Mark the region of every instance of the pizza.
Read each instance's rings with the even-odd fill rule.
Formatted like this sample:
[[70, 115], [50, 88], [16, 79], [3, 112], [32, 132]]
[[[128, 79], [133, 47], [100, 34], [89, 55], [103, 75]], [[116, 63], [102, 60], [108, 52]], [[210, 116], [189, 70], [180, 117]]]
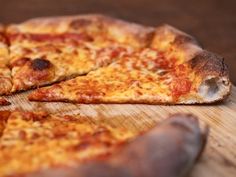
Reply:
[[10, 101], [9, 103], [5, 98], [0, 97], [0, 106], [10, 105]]
[[51, 18], [30, 20], [21, 24], [7, 26], [5, 34], [9, 41], [10, 59], [9, 65], [12, 71], [12, 80], [13, 84], [11, 92], [14, 92], [57, 82], [64, 79], [86, 74], [92, 70], [109, 64], [114, 60], [120, 57], [125, 53], [145, 46], [145, 38], [147, 38], [150, 30], [137, 25], [138, 29], [142, 30], [144, 34], [134, 36], [132, 31], [122, 38], [123, 32], [124, 33], [122, 29], [117, 31], [111, 30], [114, 28], [118, 29], [118, 26], [127, 26], [127, 24], [123, 22], [112, 23], [112, 19], [107, 18], [103, 20], [101, 16], [91, 16], [85, 16], [62, 18]]
[[65, 115], [65, 116], [52, 115], [42, 111], [38, 112], [29, 112], [15, 111], [11, 112], [7, 111], [0, 112], [0, 138], [0, 176], [11, 176], [33, 172], [42, 169], [48, 169], [53, 167], [68, 166], [73, 166], [79, 163], [83, 163], [95, 159], [102, 159], [107, 157], [118, 147], [132, 139], [135, 135], [135, 133], [125, 129], [119, 128], [114, 128], [106, 124], [100, 123], [93, 123], [78, 115], [74, 116]]
[[[77, 103], [135, 103], [158, 104], [185, 104], [210, 103], [223, 100], [229, 95], [231, 86], [227, 67], [222, 57], [202, 49], [195, 39], [191, 36], [168, 25], [163, 25], [156, 27], [151, 27], [123, 21], [114, 18], [101, 15], [80, 15], [78, 16], [41, 18], [34, 19], [18, 24], [10, 24], [2, 27], [1, 54], [3, 63], [0, 69], [0, 79], [4, 80], [0, 85], [0, 94], [11, 94], [17, 92], [34, 88], [38, 88], [29, 95], [29, 100], [34, 101], [63, 101]], [[48, 87], [41, 87], [49, 85]]]
[[79, 115], [72, 116], [51, 114], [41, 111], [35, 112], [11, 111], [0, 111], [0, 177], [13, 176], [59, 176], [78, 176], [82, 177], [105, 176], [118, 176], [137, 177], [160, 175], [164, 177], [175, 176], [183, 176], [189, 171], [196, 160], [200, 155], [205, 145], [208, 130], [206, 126], [200, 128], [196, 117], [188, 114], [175, 114], [149, 131], [138, 133], [133, 132], [129, 130], [116, 127], [100, 122], [95, 124]]
[[222, 59], [218, 56], [210, 52], [201, 49], [191, 37], [166, 25], [158, 28], [149, 47], [144, 48], [130, 54], [126, 54], [120, 59], [115, 61], [109, 65], [90, 72], [85, 76], [83, 76], [51, 86], [39, 89], [29, 95], [29, 99], [35, 101], [67, 101], [79, 103], [137, 103], [160, 104], [180, 104], [209, 103], [224, 99], [229, 94], [230, 88], [230, 84], [226, 67]]

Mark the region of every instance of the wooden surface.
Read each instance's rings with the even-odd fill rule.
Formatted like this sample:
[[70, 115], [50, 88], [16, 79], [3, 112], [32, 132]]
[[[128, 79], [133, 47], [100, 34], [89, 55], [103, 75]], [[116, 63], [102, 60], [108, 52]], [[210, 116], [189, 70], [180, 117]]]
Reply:
[[20, 22], [35, 17], [45, 16], [66, 15], [86, 13], [102, 13], [114, 16], [120, 18], [148, 25], [156, 26], [162, 23], [168, 23], [195, 36], [204, 47], [209, 50], [224, 56], [231, 72], [231, 79], [236, 85], [236, 54], [235, 50], [236, 42], [236, 0], [117, 0], [39, 0], [0, 0], [0, 23], [5, 23]]
[[94, 120], [101, 119], [114, 126], [119, 126], [131, 129], [133, 131], [141, 131], [152, 127], [170, 114], [180, 112], [192, 113], [198, 116], [202, 123], [207, 123], [210, 127], [210, 137], [205, 151], [200, 160], [196, 165], [190, 175], [192, 177], [236, 177], [236, 87], [233, 87], [232, 93], [228, 100], [223, 103], [215, 105], [176, 106], [143, 105], [139, 104], [134, 105], [128, 104], [124, 105], [118, 104], [101, 104], [93, 105], [62, 103], [44, 103], [28, 102], [27, 97], [28, 93], [17, 94], [8, 98], [12, 102], [12, 106], [0, 107], [0, 110], [12, 109], [35, 110], [43, 109], [52, 113], [63, 114], [80, 114], [83, 116], [89, 117]]

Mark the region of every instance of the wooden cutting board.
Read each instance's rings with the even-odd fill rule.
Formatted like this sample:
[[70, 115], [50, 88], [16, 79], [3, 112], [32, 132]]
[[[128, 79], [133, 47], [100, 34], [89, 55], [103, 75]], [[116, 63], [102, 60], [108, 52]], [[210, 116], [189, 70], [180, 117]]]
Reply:
[[202, 157], [196, 165], [190, 175], [192, 177], [236, 177], [236, 87], [233, 87], [231, 97], [223, 103], [215, 105], [176, 106], [168, 106], [133, 104], [127, 104], [123, 105], [119, 104], [93, 104], [87, 105], [83, 104], [55, 103], [42, 103], [28, 102], [27, 97], [28, 93], [17, 94], [8, 98], [12, 105], [4, 107], [0, 107], [0, 110], [14, 109], [18, 108], [21, 109], [35, 111], [33, 110], [43, 109], [52, 113], [65, 114], [80, 114], [87, 117], [91, 117], [92, 120], [101, 119], [115, 126], [119, 126], [131, 129], [133, 131], [141, 131], [152, 127], [170, 114], [180, 112], [192, 113], [198, 116], [202, 122], [209, 124], [211, 129], [208, 144]]

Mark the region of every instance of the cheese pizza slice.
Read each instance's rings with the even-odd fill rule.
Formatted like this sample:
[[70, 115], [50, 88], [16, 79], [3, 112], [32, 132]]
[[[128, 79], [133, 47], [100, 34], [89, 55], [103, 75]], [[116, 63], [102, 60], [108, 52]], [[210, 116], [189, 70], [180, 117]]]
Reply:
[[198, 46], [193, 38], [167, 25], [157, 28], [151, 47], [129, 54], [125, 55], [120, 59], [106, 67], [101, 68], [91, 72], [87, 75], [83, 76], [51, 86], [39, 89], [29, 95], [29, 99], [35, 101], [62, 101], [78, 103], [136, 103], [159, 104], [179, 104], [208, 103], [218, 101], [223, 99], [230, 93], [230, 83], [228, 76], [227, 69], [222, 59], [218, 56], [212, 53], [205, 51]]
[[77, 76], [86, 74], [91, 71], [103, 66], [105, 66], [116, 60], [126, 53], [130, 53], [146, 46], [153, 31], [152, 28], [144, 27], [140, 25], [132, 24], [99, 15], [80, 15], [82, 16], [64, 17], [41, 18], [30, 20], [20, 24], [13, 24], [8, 26], [6, 30], [6, 35], [9, 40], [10, 46], [10, 66], [12, 70], [12, 80], [13, 86], [10, 92], [14, 92], [40, 86], [49, 84]]
[[72, 116], [62, 116], [49, 114], [45, 112], [27, 112], [15, 111], [11, 112], [7, 111], [0, 111], [0, 176], [22, 176], [19, 174], [27, 174], [38, 170], [49, 169], [53, 167], [72, 166], [96, 159], [102, 159], [108, 156], [117, 148], [123, 144], [126, 143], [136, 136], [136, 133], [125, 129], [112, 127], [107, 124], [97, 121], [96, 124], [90, 120], [82, 117], [80, 115]]
[[101, 123], [94, 124], [78, 115], [74, 116], [64, 116], [52, 115], [42, 112], [24, 112], [16, 111], [12, 112], [4, 111], [0, 113], [0, 177], [18, 176], [29, 177], [50, 177], [54, 176], [69, 177], [147, 177], [159, 176], [168, 177], [172, 176], [182, 177], [187, 175], [204, 149], [208, 134], [208, 127], [204, 125], [200, 126], [198, 120], [194, 115], [188, 114], [175, 114], [153, 128], [145, 132], [132, 132], [126, 129], [112, 127], [107, 124]]

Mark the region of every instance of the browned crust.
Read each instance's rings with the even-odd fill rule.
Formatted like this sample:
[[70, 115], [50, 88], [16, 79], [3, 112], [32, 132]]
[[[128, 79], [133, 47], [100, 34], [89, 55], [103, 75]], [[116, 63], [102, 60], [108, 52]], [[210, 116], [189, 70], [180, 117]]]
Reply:
[[114, 36], [114, 31], [118, 32], [123, 35], [128, 37], [127, 40], [131, 42], [135, 42], [136, 40], [140, 43], [137, 45], [141, 45], [141, 47], [148, 47], [150, 44], [152, 40], [155, 30], [153, 27], [144, 26], [136, 23], [126, 22], [126, 21], [110, 17], [105, 16], [101, 16], [101, 19], [106, 27], [107, 33], [116, 40], [120, 40], [115, 34]]
[[232, 85], [229, 79], [229, 74], [228, 67], [225, 62], [223, 57], [211, 52], [204, 50], [203, 50], [199, 53], [193, 58], [188, 62], [191, 67], [195, 73], [196, 73], [202, 77], [203, 81], [204, 82], [208, 80], [208, 78], [212, 78], [216, 80], [221, 80], [220, 83], [225, 89], [222, 91], [221, 96], [221, 97], [214, 101], [209, 102], [207, 103], [211, 103], [224, 100], [229, 96], [232, 88]]
[[218, 77], [222, 77], [227, 76], [227, 78], [229, 74], [228, 72], [228, 68], [224, 61], [224, 58], [218, 55], [211, 52], [205, 51], [207, 50], [203, 50], [199, 53], [189, 61], [189, 63], [191, 67], [196, 73], [200, 74], [204, 77], [205, 77], [209, 75], [213, 75]]
[[200, 156], [205, 146], [208, 134], [208, 128], [205, 126], [201, 129], [197, 119], [195, 116], [188, 114], [175, 114], [168, 119], [145, 134], [138, 137], [135, 140], [124, 146], [109, 159], [102, 161], [89, 162], [85, 164], [70, 168], [69, 167], [46, 170], [39, 171], [31, 174], [22, 175], [22, 176], [37, 177], [47, 177], [51, 176], [66, 177], [133, 177], [152, 177], [156, 176], [161, 177], [168, 177], [172, 176], [181, 177], [186, 175], [191, 169], [196, 161]]
[[[98, 25], [102, 33], [104, 33], [115, 40], [123, 42], [134, 42], [138, 46], [144, 47], [148, 45], [151, 41], [152, 37], [154, 33], [154, 28], [145, 26], [139, 24], [128, 22], [118, 19], [99, 14], [90, 14], [88, 15], [62, 16], [58, 17], [48, 17], [36, 18], [28, 20], [20, 24], [16, 24], [8, 25], [7, 29], [7, 33], [16, 33], [20, 32], [31, 33], [42, 33], [46, 32], [53, 33], [59, 33], [66, 32], [71, 29], [70, 24], [77, 20], [78, 24], [80, 21], [84, 23], [85, 20], [93, 24]], [[117, 38], [116, 34], [121, 35]], [[37, 28], [34, 27], [37, 26]]]
[[202, 84], [208, 84], [206, 83], [213, 79], [219, 86], [221, 90], [217, 99], [210, 101], [203, 101], [206, 103], [212, 103], [221, 101], [227, 99], [227, 98], [230, 94], [232, 87], [232, 85], [229, 79], [229, 75], [228, 66], [224, 63], [224, 58], [218, 55], [208, 51], [204, 50], [203, 50], [199, 53], [189, 61], [188, 62], [194, 72], [202, 78]]
[[[209, 100], [206, 98], [196, 102], [199, 103], [211, 103], [221, 101], [225, 99], [230, 95], [231, 87], [231, 83], [229, 79], [229, 75], [228, 68], [224, 61], [224, 58], [216, 54], [203, 49], [200, 45], [195, 38], [173, 27], [168, 25], [163, 25], [158, 27], [157, 27], [151, 46], [154, 47], [158, 47], [162, 50], [167, 51], [174, 56], [178, 56], [182, 58], [183, 62], [188, 64], [195, 74], [201, 78], [202, 85], [210, 79], [214, 79], [217, 83], [221, 89], [218, 94], [218, 98], [214, 100]], [[181, 104], [186, 104], [184, 100]], [[199, 89], [201, 85], [200, 83]]]
[[184, 55], [184, 61], [187, 61], [194, 57], [194, 56], [202, 50], [202, 48], [194, 37], [175, 28], [169, 25], [165, 24], [161, 25], [156, 28], [155, 33], [153, 40], [151, 44], [151, 47], [157, 48], [160, 50], [167, 51], [176, 55], [176, 54], [183, 53]]
[[0, 106], [6, 106], [12, 104], [4, 98], [0, 97]]
[[83, 104], [123, 104], [135, 104], [154, 105], [162, 105], [166, 106], [183, 105], [187, 105], [191, 104], [198, 105], [211, 104], [220, 103], [227, 99], [230, 93], [230, 91], [228, 94], [224, 95], [224, 97], [217, 100], [206, 102], [200, 102], [188, 103], [182, 102], [164, 101], [157, 101], [153, 100], [141, 99], [137, 100], [137, 99], [126, 101], [100, 101], [102, 100], [84, 101], [85, 100], [81, 101], [75, 100], [73, 101], [69, 99], [57, 98], [56, 99], [44, 97], [45, 98], [37, 98], [37, 96], [33, 94], [31, 94], [35, 92], [30, 92], [32, 93], [28, 95], [28, 100], [32, 102], [55, 102], [53, 103], [60, 102], [78, 104], [78, 103]]
[[[155, 39], [155, 38], [160, 39], [159, 43], [169, 43], [168, 47], [164, 48], [166, 49], [170, 47], [174, 48], [174, 51], [181, 53], [182, 51], [187, 57], [183, 59], [187, 62], [188, 62], [192, 69], [203, 76], [204, 77], [208, 75], [213, 75], [223, 77], [223, 76], [227, 76], [228, 78], [228, 69], [224, 61], [224, 58], [218, 55], [208, 51], [202, 49], [202, 48], [195, 38], [175, 28], [168, 25], [163, 25], [159, 27], [157, 27], [155, 35], [152, 44], [155, 48], [156, 43], [158, 43]], [[159, 45], [161, 44], [156, 44]]]
[[131, 169], [131, 173], [135, 176], [167, 176], [165, 177], [174, 176], [178, 177], [180, 176], [184, 176], [191, 168], [204, 149], [208, 132], [207, 126], [200, 130], [198, 119], [194, 116], [190, 114], [176, 114], [171, 116], [160, 125], [155, 128], [142, 137], [139, 137], [125, 149], [116, 157], [111, 161], [114, 161], [114, 164], [123, 164], [123, 167]]

